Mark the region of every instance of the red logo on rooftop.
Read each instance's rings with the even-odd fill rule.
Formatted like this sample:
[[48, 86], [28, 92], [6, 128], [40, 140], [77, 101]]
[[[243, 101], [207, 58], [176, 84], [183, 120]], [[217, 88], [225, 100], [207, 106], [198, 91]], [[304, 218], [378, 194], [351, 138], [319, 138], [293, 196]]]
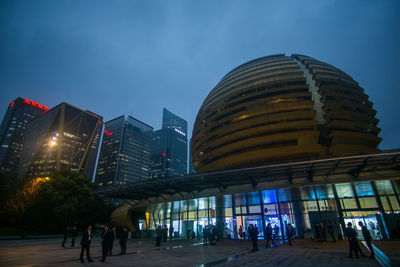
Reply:
[[43, 110], [47, 111], [50, 109], [47, 107], [42, 105], [28, 99], [24, 99], [24, 103], [28, 104], [35, 107], [39, 108]]

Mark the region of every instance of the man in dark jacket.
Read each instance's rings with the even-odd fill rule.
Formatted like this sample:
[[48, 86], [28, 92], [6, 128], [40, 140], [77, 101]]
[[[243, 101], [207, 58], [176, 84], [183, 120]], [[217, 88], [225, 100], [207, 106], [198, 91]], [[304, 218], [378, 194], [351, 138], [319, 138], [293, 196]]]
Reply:
[[159, 225], [157, 229], [156, 230], [156, 245], [158, 248], [161, 244], [161, 241], [163, 232], [160, 225]]
[[90, 246], [92, 238], [92, 227], [90, 224], [87, 229], [83, 232], [81, 242], [80, 241], [81, 246], [81, 250], [80, 257], [81, 263], [85, 263], [84, 262], [83, 258], [84, 250], [86, 250], [86, 255], [88, 262], [93, 262], [92, 258], [90, 256]]
[[71, 229], [70, 233], [71, 235], [71, 247], [74, 247], [75, 242], [75, 238], [76, 238], [78, 234], [76, 228], [76, 226], [72, 226]]
[[370, 233], [368, 229], [364, 226], [362, 222], [360, 220], [359, 225], [362, 229], [362, 233], [365, 241], [367, 244], [368, 248], [370, 252], [370, 258], [374, 258], [374, 252], [371, 241], [372, 241], [372, 238]]
[[265, 237], [266, 241], [266, 248], [270, 247], [269, 246], [269, 242], [271, 241], [271, 242], [274, 246], [274, 242], [272, 238], [273, 232], [272, 227], [270, 223], [268, 223], [266, 228], [265, 231], [266, 239]]
[[258, 243], [257, 245], [258, 235], [259, 233], [257, 228], [252, 225], [254, 224], [250, 224], [249, 231], [248, 229], [249, 236], [251, 240], [253, 247], [253, 251], [258, 251]]
[[114, 238], [114, 234], [113, 230], [109, 230], [108, 226], [105, 226], [104, 228], [104, 232], [102, 236], [103, 239], [102, 244], [102, 258], [101, 262], [105, 262], [105, 259], [111, 248], [112, 243]]
[[291, 224], [289, 223], [287, 223], [286, 228], [286, 233], [289, 245], [292, 245], [293, 237], [293, 228]]
[[350, 222], [348, 222], [347, 226], [348, 226], [345, 231], [345, 233], [349, 241], [349, 257], [352, 258], [353, 251], [354, 251], [356, 258], [359, 259], [358, 251], [359, 251], [357, 238], [357, 234], [354, 228], [352, 228], [352, 223]]
[[64, 235], [62, 245], [62, 247], [65, 247], [65, 245], [67, 238], [70, 233], [70, 226], [68, 226], [64, 229], [64, 233], [63, 233]]
[[120, 235], [120, 241], [121, 251], [121, 255], [124, 254], [126, 254], [126, 245], [128, 237], [128, 231], [126, 227], [123, 227], [123, 230]]

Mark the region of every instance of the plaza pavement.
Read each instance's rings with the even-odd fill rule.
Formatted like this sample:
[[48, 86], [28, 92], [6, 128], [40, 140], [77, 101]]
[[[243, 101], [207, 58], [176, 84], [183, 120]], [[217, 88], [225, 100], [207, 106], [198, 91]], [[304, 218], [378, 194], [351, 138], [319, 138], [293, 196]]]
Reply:
[[[160, 248], [155, 248], [155, 239], [132, 239], [127, 242], [127, 255], [107, 257], [105, 263], [101, 263], [101, 247], [100, 238], [96, 236], [91, 247], [91, 254], [95, 262], [82, 264], [79, 262], [80, 247], [60, 247], [62, 239], [53, 238], [48, 239], [4, 240], [0, 241], [0, 266], [55, 266], [59, 267], [64, 266], [200, 266], [204, 267], [217, 266], [338, 266], [400, 266], [400, 241], [383, 241], [375, 242], [375, 246], [386, 254], [378, 255], [377, 260], [367, 258], [355, 259], [348, 258], [348, 241], [328, 242], [321, 243], [309, 240], [295, 240], [293, 246], [282, 244], [265, 250], [264, 241], [259, 241], [260, 251], [252, 253], [250, 241], [226, 240], [219, 241], [217, 246], [203, 246], [200, 240], [176, 240], [163, 243]], [[120, 248], [117, 239], [114, 243], [113, 254], [119, 254]], [[369, 255], [367, 249], [363, 247], [364, 254]], [[75, 243], [79, 245], [80, 236]], [[66, 240], [68, 245], [70, 240]]]

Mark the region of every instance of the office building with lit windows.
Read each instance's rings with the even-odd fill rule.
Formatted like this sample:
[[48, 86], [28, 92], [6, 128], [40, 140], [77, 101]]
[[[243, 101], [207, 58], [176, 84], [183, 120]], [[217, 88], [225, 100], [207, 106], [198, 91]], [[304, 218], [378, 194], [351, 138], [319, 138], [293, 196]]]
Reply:
[[347, 74], [335, 67], [307, 56], [297, 55], [286, 56], [282, 54], [258, 58], [239, 66], [224, 76], [207, 97], [200, 108], [194, 125], [191, 144], [194, 168], [198, 173], [164, 179], [153, 179], [145, 183], [97, 191], [100, 195], [117, 197], [131, 201], [113, 212], [113, 221], [128, 226], [134, 231], [154, 230], [157, 225], [164, 224], [174, 228], [175, 236], [185, 236], [187, 230], [193, 230], [197, 236], [202, 236], [202, 229], [209, 224], [217, 225], [219, 236], [237, 238], [240, 226], [247, 230], [250, 224], [259, 226], [260, 238], [264, 237], [263, 228], [269, 223], [279, 228], [279, 237], [285, 236], [285, 225], [290, 224], [294, 227], [296, 237], [315, 238], [315, 224], [323, 224], [326, 231], [331, 224], [336, 238], [343, 238], [345, 226], [350, 221], [362, 237], [358, 222], [362, 221], [370, 231], [373, 239], [390, 239], [395, 231], [400, 217], [400, 149], [383, 151], [377, 149], [380, 142], [378, 123], [372, 103], [359, 84]]
[[69, 104], [63, 102], [48, 111], [27, 124], [24, 142], [24, 147], [22, 155], [22, 162], [20, 170], [20, 177], [25, 177], [29, 178], [49, 176], [52, 172], [64, 169], [69, 169], [84, 174], [92, 181], [95, 170], [102, 131], [102, 118], [96, 114], [89, 111], [84, 111]]
[[101, 151], [99, 159], [95, 183], [101, 186], [112, 185], [125, 184], [149, 179], [150, 156], [151, 150], [151, 143], [153, 128], [150, 126], [130, 116], [126, 120], [124, 116], [120, 116], [105, 123], [105, 127], [104, 132]]
[[50, 109], [43, 105], [30, 100], [18, 97], [9, 105], [0, 127], [0, 170], [12, 179], [16, 179], [18, 176], [18, 172], [20, 165], [23, 146], [23, 142], [26, 124], [35, 118], [48, 111]]
[[150, 178], [164, 178], [187, 174], [187, 152], [188, 148], [187, 129], [187, 122], [183, 119], [164, 108], [163, 112], [162, 129], [153, 132], [151, 154], [151, 163]]

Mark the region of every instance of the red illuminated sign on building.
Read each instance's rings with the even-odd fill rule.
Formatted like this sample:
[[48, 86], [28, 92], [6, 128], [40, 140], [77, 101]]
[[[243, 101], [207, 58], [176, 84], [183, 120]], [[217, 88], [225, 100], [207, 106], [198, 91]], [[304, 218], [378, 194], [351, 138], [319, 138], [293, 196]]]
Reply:
[[111, 132], [104, 130], [104, 133], [107, 135], [112, 135], [112, 132]]
[[28, 99], [24, 99], [24, 103], [28, 104], [35, 107], [39, 108], [43, 110], [47, 111], [50, 109], [47, 107], [42, 105]]
[[166, 153], [162, 153], [162, 156], [165, 157], [166, 155]]
[[10, 108], [12, 108], [14, 105], [14, 100], [11, 104]]

